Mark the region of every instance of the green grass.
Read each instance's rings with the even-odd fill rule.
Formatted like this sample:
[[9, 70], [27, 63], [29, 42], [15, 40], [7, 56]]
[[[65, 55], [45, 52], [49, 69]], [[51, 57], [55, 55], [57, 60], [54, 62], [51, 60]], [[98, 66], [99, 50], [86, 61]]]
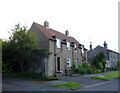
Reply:
[[45, 74], [43, 74], [32, 72], [22, 72], [20, 73], [7, 73], [8, 78], [9, 77], [22, 79], [29, 80], [39, 80], [37, 81], [42, 80], [47, 80], [45, 81], [52, 80], [58, 80], [60, 78], [57, 77], [49, 76]]
[[62, 87], [69, 88], [73, 90], [79, 88], [79, 87], [83, 87], [85, 86], [78, 83], [71, 81], [70, 82], [66, 82], [55, 85], [53, 86], [58, 87]]
[[[116, 72], [112, 72], [105, 74], [100, 75], [102, 76], [92, 76], [91, 78], [104, 80], [110, 80], [120, 78], [120, 74], [118, 74], [119, 72], [117, 70]], [[105, 77], [100, 77], [103, 76]]]

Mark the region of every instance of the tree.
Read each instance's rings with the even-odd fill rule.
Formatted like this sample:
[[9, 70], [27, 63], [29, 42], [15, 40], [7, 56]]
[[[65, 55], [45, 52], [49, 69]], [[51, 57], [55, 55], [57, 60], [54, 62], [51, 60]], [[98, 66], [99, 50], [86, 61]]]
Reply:
[[99, 52], [93, 59], [93, 61], [92, 65], [94, 65], [94, 66], [102, 71], [104, 71], [106, 63], [106, 59], [104, 53], [103, 52]]
[[12, 35], [8, 38], [10, 39], [3, 42], [3, 62], [9, 64], [12, 68], [14, 72], [23, 72], [34, 71], [38, 66], [43, 58], [47, 57], [49, 54], [49, 52], [47, 50], [41, 49], [39, 45], [36, 37], [35, 34], [31, 33], [25, 26], [21, 27], [19, 23], [18, 25], [15, 25], [15, 27], [12, 31]]

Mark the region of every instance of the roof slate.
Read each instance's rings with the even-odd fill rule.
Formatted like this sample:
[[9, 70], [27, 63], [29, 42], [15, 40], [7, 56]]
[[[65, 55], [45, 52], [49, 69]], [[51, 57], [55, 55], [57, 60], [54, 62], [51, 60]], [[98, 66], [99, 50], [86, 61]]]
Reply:
[[[74, 42], [79, 45], [80, 44], [74, 37], [68, 36], [64, 34], [50, 28], [47, 28], [39, 24], [34, 22], [34, 23], [40, 30], [41, 31], [43, 32], [45, 36], [46, 36], [50, 39], [54, 39], [53, 36], [59, 37], [63, 40], [65, 40], [66, 38], [67, 41]], [[81, 45], [82, 45], [82, 44], [81, 43]]]

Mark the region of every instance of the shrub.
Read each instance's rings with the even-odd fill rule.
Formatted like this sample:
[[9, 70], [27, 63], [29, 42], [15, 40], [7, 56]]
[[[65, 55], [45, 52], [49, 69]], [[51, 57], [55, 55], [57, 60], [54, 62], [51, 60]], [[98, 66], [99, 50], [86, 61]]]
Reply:
[[75, 70], [76, 66], [74, 61], [71, 67], [72, 70]]
[[91, 68], [87, 68], [87, 74], [92, 74], [93, 73], [93, 69]]
[[82, 66], [86, 68], [89, 68], [90, 66], [90, 64], [86, 61], [82, 63]]
[[7, 73], [12, 72], [12, 68], [10, 64], [3, 62], [2, 63], [2, 71], [3, 73]]
[[120, 68], [120, 59], [117, 63], [117, 64]]
[[49, 76], [45, 74], [32, 72], [23, 72], [21, 73], [9, 73], [8, 75], [11, 77], [15, 78], [19, 78], [29, 80], [58, 80], [58, 77], [50, 76]]
[[82, 68], [83, 67], [81, 63], [80, 65], [79, 63], [78, 68]]
[[99, 73], [102, 71], [100, 69], [96, 69], [96, 72]]
[[79, 72], [79, 68], [75, 68], [75, 73], [78, 74]]
[[99, 63], [99, 66], [100, 72], [103, 72], [104, 69], [102, 63]]
[[87, 74], [87, 69], [85, 68], [79, 68], [79, 73], [83, 75], [86, 74]]

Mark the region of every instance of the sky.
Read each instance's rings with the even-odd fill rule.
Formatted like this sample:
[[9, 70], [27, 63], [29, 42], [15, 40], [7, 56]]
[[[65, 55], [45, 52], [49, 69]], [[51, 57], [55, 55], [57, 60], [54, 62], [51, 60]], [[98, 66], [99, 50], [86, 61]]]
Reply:
[[22, 25], [26, 25], [29, 29], [34, 21], [35, 22], [36, 22], [42, 25], [43, 25], [46, 19], [49, 23], [49, 27], [62, 33], [65, 33], [66, 29], [67, 30], [69, 31], [69, 35], [75, 38], [88, 49], [91, 41], [94, 49], [97, 45], [99, 45], [103, 46], [104, 41], [106, 41], [108, 45], [108, 48], [115, 51], [118, 51], [118, 1], [120, 0], [1, 0], [0, 3], [0, 34], [0, 38], [5, 39], [6, 39], [11, 35], [7, 32], [14, 28], [15, 25], [19, 23]]

